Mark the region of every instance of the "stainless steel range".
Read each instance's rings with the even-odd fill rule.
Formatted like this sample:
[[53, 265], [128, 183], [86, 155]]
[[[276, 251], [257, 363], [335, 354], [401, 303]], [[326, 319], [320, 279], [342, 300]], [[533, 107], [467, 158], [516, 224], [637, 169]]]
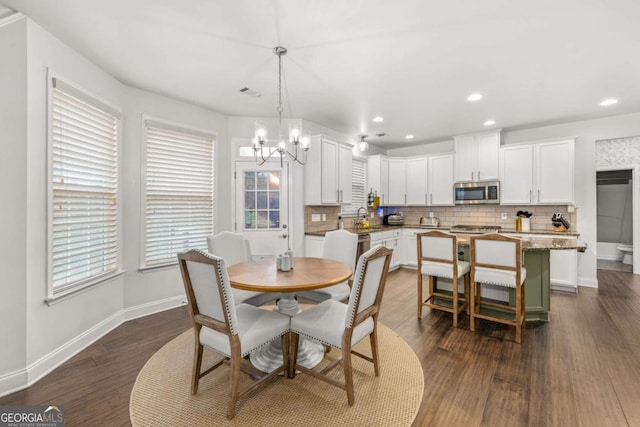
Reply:
[[455, 225], [450, 228], [450, 232], [455, 233], [460, 233], [481, 234], [501, 231], [501, 226], [485, 225]]

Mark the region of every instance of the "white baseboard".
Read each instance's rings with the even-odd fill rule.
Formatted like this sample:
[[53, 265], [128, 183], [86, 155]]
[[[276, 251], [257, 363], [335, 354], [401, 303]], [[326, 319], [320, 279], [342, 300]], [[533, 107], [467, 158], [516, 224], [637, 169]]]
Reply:
[[20, 369], [22, 370], [15, 371], [2, 376], [0, 376], [0, 397], [19, 391], [27, 387], [28, 375], [27, 369]]
[[66, 343], [55, 349], [27, 367], [27, 372], [28, 380], [26, 386], [30, 386], [72, 357], [108, 333], [120, 325], [123, 321], [122, 311], [119, 311], [86, 331], [70, 340]]
[[577, 289], [575, 286], [571, 285], [567, 285], [559, 283], [551, 283], [550, 285], [550, 289], [553, 290], [572, 293], [577, 293]]
[[123, 315], [124, 321], [128, 321], [160, 312], [185, 305], [186, 305], [186, 296], [182, 295], [180, 296], [172, 297], [126, 308], [123, 311]]
[[27, 367], [7, 374], [0, 377], [0, 397], [22, 390], [32, 385], [75, 355], [126, 321], [142, 317], [181, 306], [186, 304], [186, 297], [182, 295], [126, 308], [121, 310], [55, 349]]
[[598, 282], [596, 278], [587, 278], [579, 277], [578, 280], [578, 285], [580, 286], [592, 288], [598, 288]]

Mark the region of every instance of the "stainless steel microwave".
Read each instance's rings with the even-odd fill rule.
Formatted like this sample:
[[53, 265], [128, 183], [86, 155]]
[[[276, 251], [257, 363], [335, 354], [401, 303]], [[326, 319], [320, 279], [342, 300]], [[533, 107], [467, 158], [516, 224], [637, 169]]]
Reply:
[[454, 184], [454, 198], [455, 204], [461, 205], [468, 204], [500, 204], [500, 186], [499, 181], [481, 181], [479, 182], [458, 182]]

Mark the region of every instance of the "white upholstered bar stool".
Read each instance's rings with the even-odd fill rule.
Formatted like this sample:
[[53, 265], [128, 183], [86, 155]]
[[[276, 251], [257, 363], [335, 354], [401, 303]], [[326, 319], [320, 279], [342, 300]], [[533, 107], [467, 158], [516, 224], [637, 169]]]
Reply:
[[[208, 251], [212, 254], [224, 259], [227, 266], [231, 266], [239, 263], [251, 261], [252, 257], [249, 240], [240, 234], [226, 231], [207, 237]], [[276, 299], [281, 295], [277, 293], [256, 292], [237, 289], [232, 289], [234, 296], [234, 300], [236, 304], [244, 302], [255, 306], [259, 306]]]
[[[344, 263], [354, 270], [356, 261], [358, 239], [358, 235], [341, 229], [332, 231], [326, 233], [323, 245], [323, 249], [322, 258], [330, 259]], [[297, 295], [317, 302], [321, 302], [329, 299], [333, 299], [339, 301], [346, 301], [350, 294], [351, 288], [349, 281], [335, 285], [310, 291], [301, 292]]]
[[[418, 268], [418, 319], [422, 319], [422, 307], [427, 306], [431, 308], [452, 313], [453, 317], [453, 327], [458, 328], [458, 314], [466, 309], [468, 314], [469, 273], [470, 269], [469, 262], [458, 260], [457, 251], [457, 236], [439, 231], [430, 231], [417, 234]], [[437, 288], [437, 277], [452, 279], [452, 294], [444, 293]], [[429, 297], [423, 300], [423, 275], [428, 276], [429, 288]], [[464, 290], [461, 298], [459, 290], [459, 278], [464, 279]], [[449, 302], [450, 306], [442, 303]]]
[[[524, 283], [528, 272], [522, 265], [522, 240], [494, 233], [470, 238], [471, 280], [472, 284], [470, 293], [471, 307], [470, 330], [475, 331], [475, 319], [483, 319], [513, 326], [516, 328], [515, 342], [520, 343], [525, 320], [525, 290]], [[515, 308], [507, 303], [503, 304], [490, 301], [482, 300], [481, 291], [484, 284], [501, 286], [515, 289], [516, 301]], [[490, 311], [482, 311], [483, 307], [515, 312], [513, 319], [501, 317], [497, 314], [493, 316]]]

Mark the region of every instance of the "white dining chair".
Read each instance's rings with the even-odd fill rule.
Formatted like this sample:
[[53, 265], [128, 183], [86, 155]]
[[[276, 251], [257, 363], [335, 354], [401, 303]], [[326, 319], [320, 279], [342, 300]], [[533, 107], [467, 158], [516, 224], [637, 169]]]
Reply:
[[[355, 398], [351, 356], [355, 355], [373, 363], [375, 375], [379, 376], [380, 371], [377, 338], [377, 321], [391, 258], [392, 250], [380, 246], [376, 246], [360, 256], [356, 269], [353, 284], [347, 304], [331, 299], [326, 300], [291, 318], [291, 331], [289, 355], [289, 376], [293, 378], [296, 369], [347, 391], [348, 405], [353, 405]], [[341, 350], [341, 358], [320, 371], [307, 368], [296, 363], [297, 347], [300, 335]], [[351, 348], [366, 337], [370, 338], [372, 358], [354, 351]], [[342, 360], [345, 383], [338, 382], [325, 373], [337, 365]]]
[[[475, 332], [476, 324], [476, 319], [483, 319], [516, 327], [515, 343], [521, 343], [522, 331], [525, 324], [525, 280], [527, 276], [527, 270], [522, 264], [522, 240], [494, 233], [480, 236], [471, 237], [470, 242], [471, 275], [470, 308], [470, 330]], [[507, 303], [501, 304], [494, 301], [483, 300], [481, 293], [482, 285], [493, 285], [515, 289], [515, 307]], [[493, 315], [490, 310], [480, 311], [484, 307], [498, 309], [500, 314], [506, 311], [514, 312], [513, 318], [509, 318], [502, 314]]]
[[[209, 236], [207, 240], [208, 246], [208, 251], [212, 254], [224, 258], [227, 266], [231, 266], [239, 263], [251, 261], [252, 257], [249, 240], [240, 234], [226, 231]], [[280, 294], [276, 293], [256, 292], [238, 289], [232, 289], [236, 303], [242, 302], [256, 306], [260, 306], [274, 300], [279, 298]]]
[[[453, 327], [457, 328], [459, 314], [466, 309], [468, 313], [469, 276], [470, 270], [469, 262], [458, 260], [457, 236], [439, 231], [429, 231], [417, 234], [418, 282], [418, 319], [422, 319], [422, 310], [423, 306], [451, 313], [453, 317]], [[452, 290], [451, 295], [438, 288], [437, 278], [443, 278], [452, 280]], [[428, 276], [429, 290], [429, 296], [423, 300], [423, 276]], [[464, 281], [464, 290], [461, 298], [459, 282], [462, 277]]]
[[[323, 244], [322, 257], [328, 259], [341, 262], [347, 265], [353, 270], [355, 266], [356, 260], [358, 240], [358, 235], [344, 230], [335, 230], [326, 233]], [[351, 290], [349, 280], [335, 285], [315, 290], [302, 292], [297, 295], [313, 301], [320, 302], [330, 299], [341, 301], [346, 301], [350, 294]]]
[[[267, 381], [276, 377], [281, 372], [288, 372], [288, 358], [290, 318], [276, 311], [267, 310], [243, 303], [235, 304], [224, 259], [199, 250], [192, 250], [178, 255], [179, 262], [195, 334], [195, 344], [191, 394], [197, 394], [200, 378], [223, 364], [224, 360], [201, 372], [201, 368], [204, 345], [221, 354], [230, 362], [230, 381], [215, 386], [222, 386], [229, 384], [229, 400], [227, 410], [227, 418], [232, 419], [235, 414], [235, 407], [238, 399], [262, 386]], [[243, 357], [278, 338], [282, 339], [283, 357], [282, 365], [243, 389], [239, 391], [239, 379]]]

